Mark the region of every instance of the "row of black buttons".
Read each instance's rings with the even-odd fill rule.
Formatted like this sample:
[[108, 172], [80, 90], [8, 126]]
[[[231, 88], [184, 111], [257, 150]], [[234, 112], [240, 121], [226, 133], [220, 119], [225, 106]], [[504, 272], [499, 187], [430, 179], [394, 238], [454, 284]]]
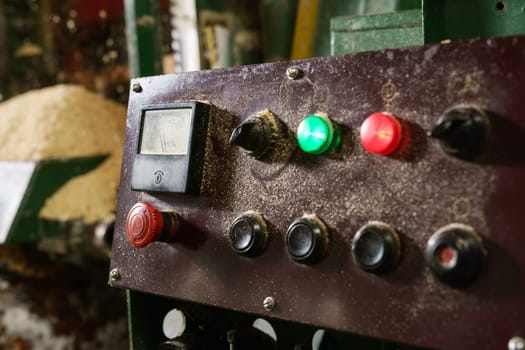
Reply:
[[[429, 267], [440, 279], [454, 286], [462, 286], [472, 281], [478, 273], [481, 267], [485, 253], [480, 237], [472, 227], [462, 224], [454, 223], [441, 228], [432, 235], [428, 241], [425, 252], [425, 258]], [[393, 270], [398, 264], [401, 254], [401, 241], [394, 228], [385, 223], [377, 221], [371, 221], [357, 231], [352, 241], [352, 256], [359, 267], [367, 272], [382, 273]], [[310, 264], [318, 262], [326, 254], [329, 242], [329, 235], [327, 225], [317, 216], [312, 214], [296, 219], [287, 229], [285, 240], [287, 249], [291, 257], [297, 262]], [[231, 247], [236, 253], [246, 256], [255, 256], [261, 254], [266, 247], [269, 235], [267, 225], [262, 215], [253, 211], [249, 211], [236, 218], [230, 227], [229, 234]]]

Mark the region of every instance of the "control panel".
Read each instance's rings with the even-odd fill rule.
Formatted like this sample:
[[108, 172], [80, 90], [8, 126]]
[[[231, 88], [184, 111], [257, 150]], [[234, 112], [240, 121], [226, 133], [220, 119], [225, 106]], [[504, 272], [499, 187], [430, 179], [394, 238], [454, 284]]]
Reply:
[[432, 348], [463, 349], [505, 349], [510, 338], [525, 335], [525, 236], [522, 231], [525, 191], [525, 36], [513, 36], [409, 48], [135, 79], [131, 91], [111, 269], [118, 272], [114, 286], [361, 335]]

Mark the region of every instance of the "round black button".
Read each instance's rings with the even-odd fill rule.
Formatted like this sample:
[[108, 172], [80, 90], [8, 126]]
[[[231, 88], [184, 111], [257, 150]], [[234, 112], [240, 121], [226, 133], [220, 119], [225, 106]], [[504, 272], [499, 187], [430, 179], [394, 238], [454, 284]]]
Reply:
[[290, 231], [290, 236], [288, 248], [290, 252], [293, 256], [299, 257], [307, 255], [313, 248], [315, 238], [314, 237], [314, 232], [306, 225], [301, 223], [297, 223]]
[[400, 243], [398, 235], [392, 227], [382, 222], [370, 222], [359, 229], [352, 242], [352, 253], [355, 260], [361, 269], [368, 271], [377, 273], [390, 271], [397, 265], [400, 254]]
[[462, 224], [453, 223], [441, 228], [432, 235], [428, 241], [425, 253], [425, 258], [428, 265], [437, 277], [454, 287], [462, 287], [473, 281], [480, 271], [483, 261], [485, 253], [482, 244], [481, 238], [472, 227]]
[[286, 236], [286, 242], [288, 250], [293, 259], [302, 263], [315, 263], [325, 254], [328, 241], [328, 234], [326, 226], [316, 215], [306, 215], [301, 218], [294, 221], [288, 228]]
[[260, 253], [265, 248], [267, 241], [267, 236], [268, 236], [265, 222], [261, 215], [255, 212], [247, 212], [234, 220], [230, 227], [229, 235], [231, 247], [236, 253], [247, 256], [252, 256]]

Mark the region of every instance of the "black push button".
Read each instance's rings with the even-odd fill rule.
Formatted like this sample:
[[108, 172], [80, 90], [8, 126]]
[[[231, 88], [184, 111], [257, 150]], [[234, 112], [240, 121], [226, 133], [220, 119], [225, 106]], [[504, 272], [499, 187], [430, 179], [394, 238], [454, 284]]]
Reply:
[[433, 130], [431, 131], [430, 136], [439, 139], [441, 147], [445, 153], [466, 160], [471, 160], [478, 156], [485, 148], [487, 141], [488, 119], [485, 113], [481, 109], [470, 107], [456, 107], [445, 112], [438, 120]]
[[352, 252], [354, 259], [362, 270], [378, 273], [390, 271], [397, 265], [400, 255], [400, 241], [398, 235], [392, 227], [384, 223], [380, 222], [372, 221], [359, 229], [354, 238], [352, 244]]
[[229, 235], [231, 247], [236, 253], [247, 256], [253, 256], [261, 253], [266, 246], [268, 237], [267, 227], [263, 217], [259, 214], [253, 211], [249, 211], [236, 218], [230, 227]]
[[431, 236], [427, 243], [425, 254], [425, 258], [430, 268], [440, 279], [449, 284], [456, 287], [461, 287], [466, 285], [473, 281], [480, 271], [485, 254], [481, 238], [472, 227], [462, 224], [453, 223], [440, 229]]
[[288, 228], [286, 236], [286, 244], [289, 252], [293, 259], [302, 263], [314, 263], [320, 260], [325, 255], [328, 243], [328, 231], [326, 225], [315, 215], [306, 215], [294, 221]]

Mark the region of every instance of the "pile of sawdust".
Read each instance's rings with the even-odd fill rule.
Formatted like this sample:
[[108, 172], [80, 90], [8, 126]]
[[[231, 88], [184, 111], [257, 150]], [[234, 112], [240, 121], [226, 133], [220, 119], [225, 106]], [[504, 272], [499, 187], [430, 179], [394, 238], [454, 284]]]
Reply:
[[119, 181], [126, 116], [126, 108], [78, 86], [68, 85], [59, 85], [53, 87], [32, 91], [15, 97], [0, 104], [0, 160], [30, 160], [63, 159], [109, 154], [109, 158], [98, 168], [84, 175], [73, 178], [48, 199], [40, 213], [42, 218], [64, 220], [83, 217], [86, 223], [111, 219], [114, 215], [117, 188]]

